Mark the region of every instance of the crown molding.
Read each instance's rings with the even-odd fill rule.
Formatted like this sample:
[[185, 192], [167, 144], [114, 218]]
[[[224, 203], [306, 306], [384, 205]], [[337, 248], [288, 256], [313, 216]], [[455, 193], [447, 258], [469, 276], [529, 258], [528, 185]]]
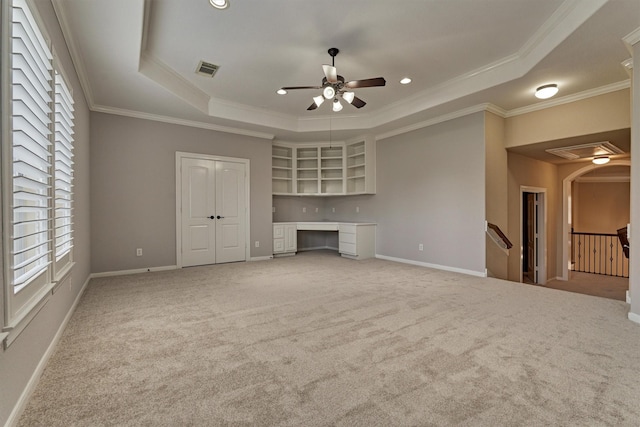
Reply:
[[567, 104], [586, 99], [630, 88], [631, 84], [631, 80], [627, 80], [619, 82], [597, 88], [591, 89], [578, 93], [550, 100], [540, 102], [528, 106], [507, 111], [504, 117], [507, 118], [529, 113], [561, 105]]
[[447, 114], [443, 115], [417, 123], [407, 126], [395, 129], [391, 131], [375, 135], [376, 140], [378, 141], [431, 126], [444, 122], [462, 117], [482, 111], [489, 111], [500, 107], [490, 107], [491, 104], [481, 104], [463, 109]]
[[94, 98], [90, 83], [87, 75], [86, 66], [82, 58], [83, 57], [70, 29], [69, 23], [66, 11], [66, 7], [63, 0], [52, 0], [52, 5], [57, 18], [77, 75], [86, 101], [90, 109], [95, 105]]
[[640, 27], [639, 27], [627, 35], [622, 39], [628, 47], [632, 46], [639, 42], [640, 42]]
[[260, 132], [252, 131], [245, 129], [222, 126], [203, 122], [195, 121], [160, 115], [152, 114], [136, 111], [104, 106], [95, 105], [90, 111], [142, 119], [167, 123], [216, 131], [252, 137], [269, 140], [273, 140], [276, 135]]

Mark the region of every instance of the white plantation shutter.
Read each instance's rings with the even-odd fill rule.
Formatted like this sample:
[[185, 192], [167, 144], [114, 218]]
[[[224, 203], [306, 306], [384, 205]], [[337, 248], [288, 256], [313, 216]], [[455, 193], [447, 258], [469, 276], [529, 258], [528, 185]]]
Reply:
[[37, 277], [46, 271], [51, 262], [50, 236], [52, 164], [51, 142], [52, 92], [52, 54], [29, 9], [23, 0], [14, 0], [12, 4], [11, 33], [11, 101], [13, 189], [12, 212], [12, 277], [11, 283], [15, 294]]
[[73, 99], [65, 81], [57, 71], [55, 77], [55, 120], [54, 124], [55, 132], [55, 222], [54, 226], [56, 262], [60, 262], [65, 256], [69, 254], [73, 245], [72, 223], [73, 215], [72, 207], [73, 185], [73, 133], [74, 119]]

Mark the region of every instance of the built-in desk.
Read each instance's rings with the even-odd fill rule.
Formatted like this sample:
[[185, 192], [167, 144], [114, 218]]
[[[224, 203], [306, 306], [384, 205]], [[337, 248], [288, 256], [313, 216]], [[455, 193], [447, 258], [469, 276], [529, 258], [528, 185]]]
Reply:
[[339, 246], [338, 251], [344, 257], [355, 259], [361, 259], [370, 258], [375, 256], [375, 223], [362, 223], [320, 221], [322, 222], [279, 222], [273, 223], [273, 250], [274, 256], [281, 256], [294, 255], [297, 251], [297, 231], [338, 231], [338, 236]]

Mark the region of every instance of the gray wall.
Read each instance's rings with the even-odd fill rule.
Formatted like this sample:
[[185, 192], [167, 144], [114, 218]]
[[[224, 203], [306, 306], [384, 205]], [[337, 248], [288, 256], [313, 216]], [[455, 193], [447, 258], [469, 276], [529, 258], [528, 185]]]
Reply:
[[[250, 227], [251, 257], [271, 256], [272, 252], [271, 207], [271, 142], [267, 140], [160, 122], [91, 112], [91, 179], [92, 183], [91, 200], [92, 206], [91, 225], [93, 248], [91, 264], [93, 273], [176, 265], [176, 228], [175, 153], [178, 151], [250, 159]], [[136, 248], [143, 248], [143, 257], [136, 257]], [[260, 248], [255, 247], [255, 240], [260, 242]]]
[[[327, 220], [377, 222], [376, 254], [481, 273], [485, 273], [485, 144], [484, 113], [478, 113], [376, 142], [377, 193], [373, 195], [347, 196], [322, 198], [302, 197], [274, 197], [275, 221]], [[318, 210], [325, 215], [309, 214], [309, 208], [321, 203]], [[424, 251], [417, 250], [420, 243], [424, 245]], [[307, 207], [307, 214], [302, 214], [302, 207]]]
[[71, 286], [60, 286], [55, 293], [8, 349], [4, 350], [0, 347], [0, 412], [0, 425], [5, 425], [37, 367], [70, 310], [90, 272], [90, 258], [91, 254], [89, 216], [90, 211], [89, 180], [89, 110], [68, 52], [51, 3], [47, 1], [37, 1], [36, 4], [73, 91], [75, 102], [75, 177], [74, 222], [75, 226], [74, 243], [74, 256], [75, 264], [71, 278]]

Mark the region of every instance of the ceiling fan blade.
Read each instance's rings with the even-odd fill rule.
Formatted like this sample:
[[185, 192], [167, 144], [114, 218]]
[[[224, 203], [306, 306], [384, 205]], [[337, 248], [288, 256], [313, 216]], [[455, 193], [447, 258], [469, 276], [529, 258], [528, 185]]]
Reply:
[[352, 102], [351, 101], [351, 105], [355, 106], [357, 108], [361, 108], [365, 106], [366, 104], [366, 102], [356, 96], [354, 96], [354, 98]]
[[382, 77], [378, 77], [376, 78], [350, 81], [344, 84], [344, 87], [349, 89], [358, 88], [385, 86], [386, 80]]
[[310, 89], [322, 89], [322, 86], [294, 86], [292, 87], [283, 87], [280, 89], [289, 90]]
[[337, 71], [335, 67], [330, 65], [323, 65], [323, 70], [327, 80], [327, 82], [332, 83], [337, 83], [338, 79], [337, 78]]
[[318, 107], [316, 103], [315, 102], [311, 104], [307, 109], [309, 111], [314, 110]]

